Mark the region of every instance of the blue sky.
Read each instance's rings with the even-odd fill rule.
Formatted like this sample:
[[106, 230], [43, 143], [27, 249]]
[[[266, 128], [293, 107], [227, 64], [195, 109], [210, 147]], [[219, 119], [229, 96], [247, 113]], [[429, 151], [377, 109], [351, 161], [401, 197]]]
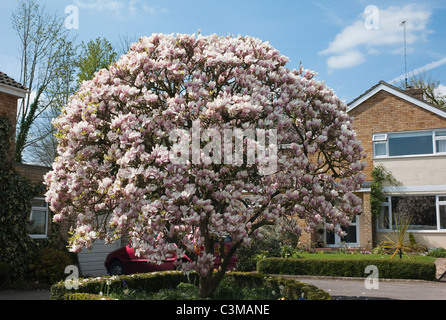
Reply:
[[[318, 72], [318, 79], [326, 82], [340, 98], [349, 102], [381, 80], [389, 82], [404, 76], [404, 29], [399, 25], [403, 19], [407, 19], [407, 68], [409, 72], [424, 70], [430, 73], [432, 77], [441, 81], [441, 89], [446, 93], [446, 0], [411, 1], [355, 0], [333, 1], [260, 0], [218, 1], [192, 0], [186, 1], [116, 0], [41, 0], [40, 4], [45, 4], [47, 11], [66, 17], [65, 8], [70, 5], [75, 5], [79, 13], [79, 28], [70, 30], [79, 42], [105, 36], [113, 45], [118, 43], [120, 34], [136, 38], [154, 33], [197, 33], [199, 28], [204, 35], [216, 33], [220, 35], [250, 35], [269, 42], [283, 54], [290, 58], [289, 68], [298, 68], [300, 61], [305, 68]], [[0, 38], [2, 45], [0, 49], [0, 70], [19, 80], [19, 40], [11, 25], [11, 12], [17, 7], [17, 1], [0, 0]]]

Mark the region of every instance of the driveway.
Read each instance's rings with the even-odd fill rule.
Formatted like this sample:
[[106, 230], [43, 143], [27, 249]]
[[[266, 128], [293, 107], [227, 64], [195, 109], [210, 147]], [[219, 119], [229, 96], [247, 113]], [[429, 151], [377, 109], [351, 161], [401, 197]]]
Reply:
[[314, 285], [330, 294], [334, 300], [446, 300], [446, 282], [442, 282], [409, 280], [380, 280], [374, 283], [372, 282], [367, 283], [367, 287], [364, 279], [341, 278], [319, 277], [303, 277], [293, 276], [298, 280], [302, 282]]
[[9, 290], [2, 290], [4, 291], [0, 291], [0, 300], [49, 300], [50, 296], [50, 290], [35, 290], [31, 291]]

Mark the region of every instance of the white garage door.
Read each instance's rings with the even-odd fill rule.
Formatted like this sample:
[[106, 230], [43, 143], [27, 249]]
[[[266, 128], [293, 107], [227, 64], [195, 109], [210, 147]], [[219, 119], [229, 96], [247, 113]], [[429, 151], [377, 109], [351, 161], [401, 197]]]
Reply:
[[107, 244], [102, 240], [97, 240], [91, 250], [87, 250], [85, 249], [78, 253], [78, 258], [83, 278], [84, 277], [95, 277], [107, 275], [107, 272], [104, 264], [107, 254], [121, 247], [121, 239], [112, 244]]

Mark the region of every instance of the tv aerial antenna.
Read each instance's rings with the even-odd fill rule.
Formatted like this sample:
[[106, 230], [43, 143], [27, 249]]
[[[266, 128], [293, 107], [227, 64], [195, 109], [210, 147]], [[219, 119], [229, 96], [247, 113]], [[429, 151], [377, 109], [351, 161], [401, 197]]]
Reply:
[[405, 86], [406, 90], [408, 88], [407, 69], [407, 45], [406, 36], [407, 20], [406, 18], [402, 18], [400, 22], [400, 26], [402, 26], [404, 30], [404, 54], [405, 72]]

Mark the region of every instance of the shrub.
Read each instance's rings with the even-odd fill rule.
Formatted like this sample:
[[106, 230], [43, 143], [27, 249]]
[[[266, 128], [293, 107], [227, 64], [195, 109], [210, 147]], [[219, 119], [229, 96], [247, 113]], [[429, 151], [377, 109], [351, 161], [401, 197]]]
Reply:
[[0, 284], [1, 284], [6, 281], [9, 277], [10, 273], [10, 269], [8, 264], [4, 262], [0, 262]]
[[367, 259], [355, 260], [331, 260], [293, 259], [269, 258], [258, 261], [257, 268], [259, 273], [270, 274], [304, 275], [350, 277], [366, 277], [365, 268], [370, 265], [374, 265], [379, 269], [379, 278], [396, 279], [414, 279], [427, 280], [431, 281], [436, 279], [436, 268], [435, 263], [431, 262], [412, 261]]
[[413, 234], [411, 233], [409, 233], [409, 252], [413, 254], [422, 254], [428, 252], [428, 250], [426, 246], [422, 245], [417, 243], [415, 238]]
[[292, 256], [295, 252], [294, 248], [295, 248], [298, 242], [298, 236], [287, 231], [278, 230], [273, 226], [264, 226], [260, 229], [263, 236], [263, 239], [253, 239], [251, 245], [240, 247], [237, 251], [238, 262], [237, 263], [237, 270], [247, 272], [256, 270], [257, 261], [266, 257], [287, 257]]
[[37, 280], [51, 284], [59, 281], [65, 278], [65, 267], [74, 263], [66, 251], [52, 248], [43, 248], [35, 252], [30, 268]]
[[12, 280], [22, 280], [28, 272], [28, 263], [31, 253], [34, 249], [34, 243], [28, 234], [27, 225], [28, 225], [32, 199], [43, 191], [43, 184], [34, 184], [28, 179], [17, 173], [12, 163], [7, 158], [7, 154], [10, 149], [11, 143], [11, 125], [6, 118], [0, 116], [0, 260], [9, 266], [8, 278]]
[[427, 255], [430, 256], [438, 258], [446, 258], [446, 250], [445, 248], [439, 247], [440, 248], [436, 248], [429, 250], [429, 251]]

